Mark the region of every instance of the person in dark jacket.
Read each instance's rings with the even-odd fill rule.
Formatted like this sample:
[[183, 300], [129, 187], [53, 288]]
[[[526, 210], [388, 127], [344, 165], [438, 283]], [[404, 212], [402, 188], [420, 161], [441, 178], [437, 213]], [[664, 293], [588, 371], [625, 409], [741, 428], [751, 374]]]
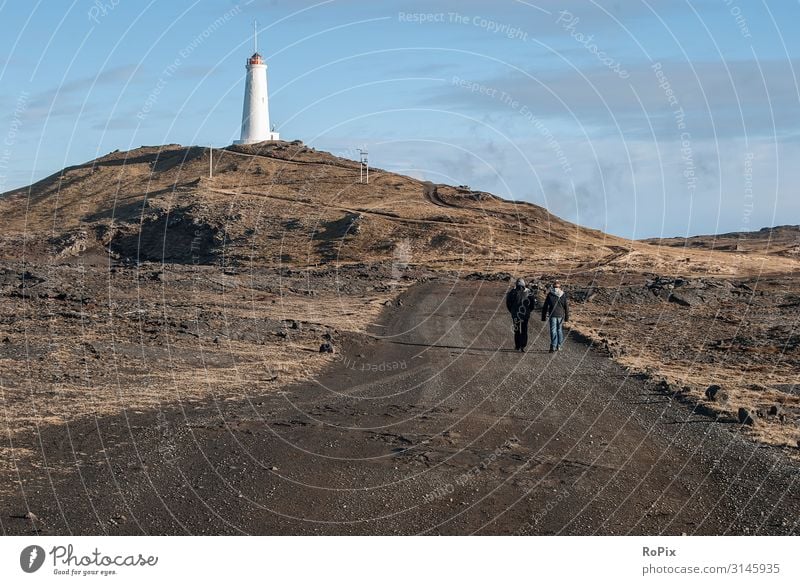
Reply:
[[516, 281], [515, 287], [508, 292], [506, 296], [506, 304], [507, 308], [511, 314], [513, 326], [515, 347], [516, 351], [524, 352], [528, 341], [528, 322], [531, 314], [535, 306], [535, 298], [527, 288], [524, 279], [520, 278]]
[[549, 319], [550, 336], [551, 340], [549, 349], [550, 353], [561, 350], [564, 342], [563, 323], [569, 321], [569, 309], [567, 296], [565, 292], [561, 289], [559, 281], [555, 281], [552, 286], [543, 305], [541, 315], [542, 321]]

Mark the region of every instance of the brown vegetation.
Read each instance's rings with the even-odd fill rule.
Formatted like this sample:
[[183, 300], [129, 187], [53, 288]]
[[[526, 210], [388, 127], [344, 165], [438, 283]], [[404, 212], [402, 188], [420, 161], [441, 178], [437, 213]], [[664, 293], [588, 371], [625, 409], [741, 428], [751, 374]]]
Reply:
[[[558, 274], [577, 297], [572, 325], [630, 368], [663, 378], [689, 400], [731, 417], [742, 406], [757, 412], [780, 404], [783, 415], [757, 417], [753, 435], [776, 444], [798, 441], [798, 287], [797, 228], [781, 228], [779, 244], [771, 231], [768, 238], [726, 236], [722, 248], [705, 240], [648, 242], [629, 241], [568, 223], [531, 204], [507, 201], [469, 188], [438, 185], [375, 169], [369, 185], [358, 183], [358, 164], [294, 143], [281, 142], [214, 150], [214, 178], [208, 178], [209, 149], [171, 145], [116, 152], [0, 196], [0, 211], [4, 218], [0, 294], [2, 389], [8, 428], [206, 397], [222, 400], [254, 395], [315, 373], [331, 357], [318, 351], [320, 343], [345, 331], [363, 332], [384, 305], [411, 283], [435, 273], [461, 278], [509, 273], [543, 278]], [[723, 384], [730, 398], [723, 404], [705, 399], [706, 385]]]

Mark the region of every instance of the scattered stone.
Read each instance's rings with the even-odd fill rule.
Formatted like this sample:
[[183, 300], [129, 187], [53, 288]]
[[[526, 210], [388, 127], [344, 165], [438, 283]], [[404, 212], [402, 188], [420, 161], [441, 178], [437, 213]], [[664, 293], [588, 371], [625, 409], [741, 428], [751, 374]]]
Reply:
[[465, 280], [472, 281], [480, 280], [485, 281], [503, 281], [507, 282], [512, 280], [512, 275], [508, 273], [504, 272], [494, 273], [488, 273], [474, 272], [464, 277]]
[[37, 284], [45, 281], [45, 279], [36, 275], [35, 275], [28, 271], [24, 271], [19, 274], [19, 279], [24, 285], [29, 286]]
[[713, 384], [706, 389], [705, 394], [707, 399], [713, 401], [723, 403], [728, 401], [729, 397], [728, 393], [724, 390], [719, 385]]
[[301, 328], [301, 323], [298, 321], [292, 321], [291, 324], [291, 328], [295, 330], [300, 330]]
[[737, 417], [740, 424], [746, 425], [753, 426], [755, 423], [754, 419], [750, 411], [747, 408], [739, 407]]
[[24, 519], [28, 520], [35, 523], [37, 522], [41, 522], [37, 515], [32, 512], [28, 511], [24, 516]]
[[[769, 391], [768, 387], [761, 384], [751, 384], [747, 386], [751, 390], [761, 393]], [[749, 343], [745, 343], [744, 340], [739, 340], [742, 345], [752, 345]]]
[[93, 355], [95, 359], [99, 359], [101, 357], [99, 352], [96, 347], [92, 343], [88, 342], [83, 342], [83, 346], [86, 350], [88, 352]]
[[659, 384], [660, 390], [674, 398], [680, 398], [683, 391], [681, 387], [675, 384], [670, 383], [666, 380], [662, 380]]
[[332, 343], [328, 341], [322, 343], [319, 349], [320, 354], [321, 353], [328, 353], [333, 354], [334, 352], [334, 347]]
[[351, 235], [358, 235], [361, 231], [362, 223], [364, 219], [364, 215], [360, 213], [356, 215], [351, 215], [349, 219], [349, 223], [347, 227], [346, 234]]
[[283, 330], [280, 330], [276, 332], [276, 336], [281, 337], [279, 338], [285, 339], [288, 337], [288, 333], [287, 332]]
[[574, 301], [577, 303], [582, 303], [589, 302], [597, 296], [597, 292], [591, 287], [586, 288], [576, 288], [571, 291], [570, 297], [570, 301]]
[[687, 299], [688, 298], [671, 293], [668, 298], [668, 301], [675, 303], [681, 306], [688, 307], [692, 306], [692, 302]]
[[780, 416], [783, 412], [783, 408], [779, 405], [771, 405], [767, 413], [771, 416]]
[[86, 250], [88, 246], [88, 234], [85, 232], [77, 232], [79, 233], [68, 234], [50, 241], [53, 246], [53, 251], [57, 257], [62, 258], [76, 256], [80, 254]]

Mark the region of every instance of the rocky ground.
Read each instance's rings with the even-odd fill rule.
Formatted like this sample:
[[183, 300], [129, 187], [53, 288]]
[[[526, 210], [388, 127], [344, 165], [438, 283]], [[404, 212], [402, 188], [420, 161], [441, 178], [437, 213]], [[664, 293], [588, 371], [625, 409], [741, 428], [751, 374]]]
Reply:
[[394, 282], [384, 266], [349, 266], [338, 270], [294, 271], [290, 269], [240, 271], [207, 266], [168, 265], [143, 263], [134, 268], [113, 266], [105, 271], [66, 266], [8, 265], [0, 271], [0, 319], [3, 325], [0, 353], [5, 414], [9, 433], [44, 423], [61, 423], [88, 415], [100, 415], [216, 396], [241, 397], [254, 388], [273, 389], [310, 377], [332, 358], [330, 352], [319, 350], [327, 342], [334, 351], [339, 333], [364, 331], [384, 306], [408, 285], [410, 274]]
[[685, 249], [694, 249], [713, 250], [731, 252], [747, 252], [796, 258], [800, 257], [800, 226], [783, 225], [783, 226], [769, 227], [750, 232], [736, 232], [714, 235], [703, 235], [684, 238], [660, 238], [645, 240], [649, 243]]
[[16, 434], [16, 442], [31, 448], [31, 456], [19, 460], [12, 492], [0, 499], [0, 524], [6, 534], [581, 534], [796, 534], [800, 516], [796, 466], [783, 450], [753, 443], [745, 426], [699, 413], [649, 379], [632, 374], [580, 338], [569, 337], [564, 351], [549, 355], [547, 333], [539, 321], [532, 322], [530, 350], [524, 355], [512, 350], [509, 320], [502, 302], [504, 283], [441, 278], [411, 287], [364, 333], [341, 336], [336, 357], [314, 380], [283, 386], [280, 391], [254, 387], [246, 396], [232, 397], [222, 392], [203, 400], [47, 425]]
[[[630, 375], [642, 375], [676, 403], [713, 423], [736, 423], [740, 438], [768, 446], [788, 461], [797, 456], [800, 424], [798, 324], [800, 285], [796, 247], [799, 229], [787, 227], [743, 237], [728, 233], [725, 238], [747, 244], [719, 247], [711, 237], [688, 241], [633, 242], [569, 224], [532, 205], [507, 201], [463, 186], [436, 185], [376, 169], [370, 185], [358, 184], [358, 165], [295, 142], [231, 148], [214, 152], [215, 175], [208, 179], [208, 149], [171, 145], [111, 153], [0, 197], [5, 230], [0, 240], [0, 380], [6, 440], [0, 448], [0, 469], [6, 494], [16, 493], [26, 481], [39, 481], [50, 466], [36, 436], [60, 436], [69, 425], [123, 424], [116, 417], [139, 417], [142, 427], [153, 424], [155, 413], [195, 409], [204, 416], [219, 403], [237, 405], [254, 397], [275, 396], [334, 370], [343, 344], [378, 336], [388, 310], [404, 311], [401, 294], [445, 277], [457, 289], [472, 290], [493, 283], [498, 300], [512, 276], [523, 275], [543, 289], [557, 275], [573, 298], [572, 332]], [[520, 242], [536, 242], [536, 259], [520, 249]], [[56, 439], [62, 462], [70, 439]]]
[[614, 359], [633, 370], [662, 381], [669, 390], [712, 415], [742, 421], [751, 426], [753, 439], [780, 446], [800, 447], [800, 340], [798, 317], [800, 290], [795, 275], [783, 275], [740, 279], [680, 278], [645, 274], [631, 276], [612, 286], [576, 286], [573, 292], [575, 303], [574, 327], [605, 348]]

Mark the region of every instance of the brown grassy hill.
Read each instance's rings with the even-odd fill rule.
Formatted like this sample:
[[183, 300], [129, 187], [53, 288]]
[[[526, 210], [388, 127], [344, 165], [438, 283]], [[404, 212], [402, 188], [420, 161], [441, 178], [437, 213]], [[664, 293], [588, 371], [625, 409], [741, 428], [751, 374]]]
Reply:
[[[758, 437], [784, 445], [798, 438], [800, 345], [797, 334], [798, 256], [760, 245], [722, 251], [715, 246], [630, 241], [571, 224], [532, 204], [510, 201], [464, 187], [435, 184], [373, 168], [369, 185], [359, 183], [359, 163], [314, 150], [297, 141], [213, 149], [214, 177], [209, 179], [209, 149], [171, 145], [115, 152], [0, 196], [4, 229], [0, 241], [0, 316], [6, 332], [0, 348], [5, 404], [12, 426], [209, 396], [240, 397], [313, 375], [331, 356], [318, 353], [319, 343], [347, 334], [363, 335], [376, 315], [408, 285], [425, 278], [494, 278], [505, 273], [543, 280], [558, 274], [571, 290], [576, 306], [572, 325], [634, 371], [662, 377], [687, 399], [729, 416], [740, 407], [765, 411], [777, 404], [788, 411], [756, 425]], [[725, 385], [728, 401], [705, 399], [705, 387], [712, 383]]]
[[209, 152], [206, 148], [171, 145], [115, 152], [88, 163], [67, 168], [27, 188], [19, 189], [0, 196], [0, 211], [5, 219], [5, 253], [14, 257], [24, 249], [10, 242], [24, 242], [29, 257], [111, 254], [122, 261], [148, 261], [196, 264], [314, 266], [324, 263], [350, 264], [392, 259], [401, 243], [410, 262], [430, 267], [462, 270], [517, 270], [522, 260], [523, 270], [572, 272], [643, 270], [709, 274], [731, 274], [746, 271], [780, 270], [786, 267], [772, 255], [721, 256], [702, 250], [680, 250], [629, 241], [569, 223], [532, 204], [508, 201], [463, 187], [436, 185], [374, 168], [369, 186], [358, 182], [358, 163], [313, 150], [300, 143], [281, 142], [214, 150], [214, 179], [208, 179]]
[[537, 247], [546, 242], [558, 250], [558, 259], [577, 266], [596, 246], [610, 254], [622, 241], [566, 223], [533, 205], [509, 203], [482, 192], [427, 183], [374, 169], [369, 186], [358, 182], [358, 163], [315, 151], [297, 143], [276, 143], [214, 151], [214, 179], [208, 179], [209, 149], [171, 145], [113, 153], [82, 165], [70, 167], [27, 188], [6, 194], [0, 203], [9, 236], [31, 237], [34, 254], [45, 254], [43, 234], [55, 255], [107, 250], [122, 260], [240, 264], [274, 264], [306, 267], [329, 262], [354, 263], [391, 258], [398, 242], [404, 242], [412, 259], [430, 265], [515, 264], [519, 259], [520, 237], [535, 237]]
[[763, 228], [757, 231], [745, 232], [733, 232], [716, 235], [703, 235], [684, 238], [658, 238], [643, 240], [651, 244], [691, 249], [703, 249], [730, 252], [743, 252], [778, 255], [796, 259], [800, 257], [800, 226], [780, 226]]

